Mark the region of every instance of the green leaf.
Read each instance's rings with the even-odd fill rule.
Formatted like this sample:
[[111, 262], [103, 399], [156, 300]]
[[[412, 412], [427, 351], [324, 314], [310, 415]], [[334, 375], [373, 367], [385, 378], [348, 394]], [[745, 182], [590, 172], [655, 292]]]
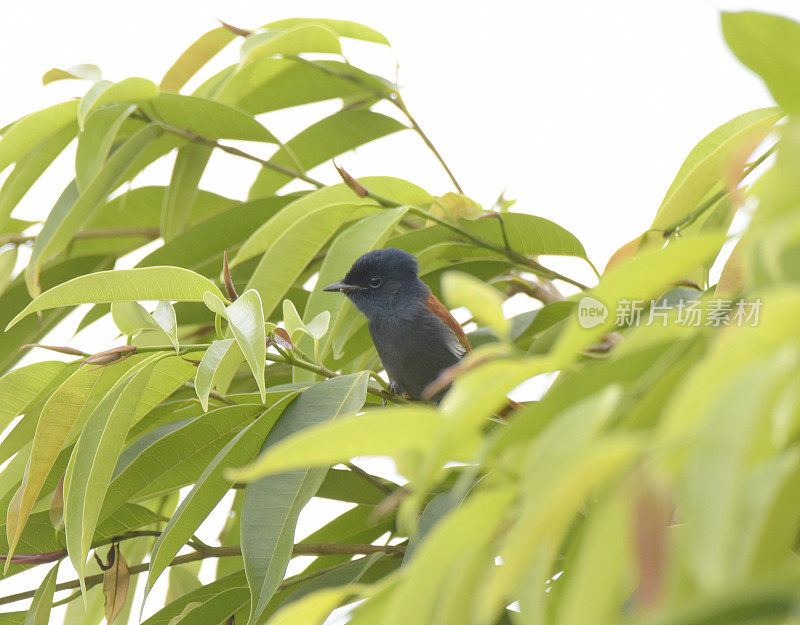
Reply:
[[19, 202], [55, 159], [74, 138], [77, 131], [77, 124], [73, 122], [66, 125], [60, 130], [51, 136], [46, 138], [27, 153], [18, 158], [15, 166], [4, 182], [0, 190], [0, 229], [6, 228], [11, 220], [10, 215]]
[[278, 143], [277, 139], [251, 115], [233, 106], [209, 99], [193, 96], [170, 93], [161, 93], [144, 107], [146, 111], [170, 126], [189, 131], [207, 139], [226, 139]]
[[171, 343], [177, 352], [179, 348], [178, 339], [178, 328], [175, 310], [171, 303], [164, 301], [159, 301], [153, 313], [149, 313], [137, 302], [115, 302], [111, 304], [111, 313], [115, 324], [122, 334], [133, 336], [144, 330], [150, 330], [155, 331]]
[[339, 36], [377, 43], [389, 46], [389, 41], [379, 32], [373, 29], [353, 21], [339, 20], [319, 18], [290, 18], [269, 23], [264, 26], [264, 28], [275, 30], [285, 30], [302, 25], [320, 25], [334, 32]]
[[432, 409], [424, 406], [414, 406], [390, 409], [358, 416], [350, 416], [329, 422], [324, 422], [300, 431], [272, 446], [253, 463], [239, 470], [231, 472], [231, 476], [238, 481], [254, 481], [264, 476], [308, 466], [327, 466], [346, 461], [356, 456], [379, 455], [399, 456], [409, 451], [425, 451], [432, 440], [442, 431], [445, 420]]
[[126, 79], [116, 83], [106, 80], [100, 80], [91, 87], [80, 101], [77, 111], [78, 126], [83, 130], [85, 122], [89, 114], [95, 109], [108, 104], [123, 102], [144, 103], [156, 97], [159, 92], [158, 87], [150, 80], [135, 77]]
[[79, 136], [75, 162], [76, 182], [79, 190], [84, 190], [88, 185], [103, 168], [116, 141], [120, 129], [124, 123], [136, 109], [135, 105], [123, 103], [102, 108], [91, 113], [87, 119]]
[[[473, 235], [489, 241], [504, 248], [506, 237], [510, 248], [529, 256], [548, 255], [573, 256], [586, 259], [586, 253], [580, 241], [562, 227], [544, 218], [521, 213], [504, 213], [501, 220], [495, 217], [487, 217], [477, 220], [459, 220], [458, 225]], [[459, 235], [442, 225], [436, 225], [395, 237], [390, 241], [390, 245], [415, 253], [434, 245], [460, 239]], [[474, 244], [453, 246], [449, 251], [447, 258], [460, 262], [465, 254], [474, 253]], [[481, 252], [482, 257], [491, 257], [491, 251]]]
[[89, 303], [105, 303], [154, 300], [161, 301], [202, 301], [204, 293], [209, 291], [222, 297], [219, 289], [209, 280], [191, 271], [178, 267], [148, 267], [125, 270], [104, 271], [74, 278], [47, 291], [36, 298], [7, 325], [6, 330], [29, 314], [47, 309]]
[[196, 392], [204, 411], [208, 411], [208, 400], [210, 392], [214, 384], [214, 379], [217, 369], [228, 350], [232, 348], [239, 349], [234, 338], [214, 341], [204, 354], [198, 367], [194, 384]]
[[7, 512], [7, 534], [10, 554], [14, 552], [29, 515], [62, 448], [70, 439], [71, 433], [79, 430], [104, 395], [137, 360], [136, 356], [124, 361], [98, 369], [81, 368], [71, 375], [47, 400], [37, 424], [29, 460], [23, 481], [13, 498]]
[[798, 84], [800, 73], [800, 24], [784, 17], [751, 11], [721, 13], [721, 20], [723, 35], [728, 46], [741, 62], [760, 76], [765, 83], [777, 103], [788, 111], [794, 113], [800, 110], [800, 88]]
[[198, 185], [212, 153], [213, 148], [201, 144], [191, 143], [178, 150], [169, 186], [165, 195], [161, 217], [160, 232], [165, 241], [169, 241], [185, 230], [190, 220], [192, 211], [199, 191]]
[[[0, 370], [5, 371], [23, 356], [19, 351], [23, 345], [36, 342], [67, 315], [65, 310], [45, 312], [40, 319], [30, 317], [18, 323], [13, 329], [0, 332]], [[114, 262], [108, 257], [88, 256], [53, 262], [44, 268], [42, 275], [42, 283], [44, 287], [53, 286], [69, 280], [75, 276], [107, 268]], [[31, 301], [22, 275], [18, 275], [0, 297], [0, 329], [8, 324], [17, 311], [21, 309]]]
[[178, 92], [194, 75], [233, 40], [236, 36], [229, 28], [219, 27], [204, 34], [189, 46], [173, 64], [163, 77], [159, 86], [161, 90]]
[[350, 585], [344, 587], [323, 589], [308, 595], [282, 608], [271, 618], [267, 621], [265, 625], [293, 625], [300, 622], [306, 625], [321, 625], [327, 618], [333, 610], [349, 598], [363, 590], [362, 586]]
[[30, 292], [38, 295], [40, 289], [38, 284], [41, 265], [48, 259], [63, 250], [91, 215], [124, 178], [134, 159], [162, 132], [159, 127], [152, 125], [145, 127], [129, 139], [112, 155], [103, 168], [80, 195], [73, 196], [75, 201], [60, 201], [49, 215], [34, 245], [30, 261], [25, 273]]
[[[257, 291], [250, 289], [244, 293], [234, 302], [226, 307], [222, 299], [211, 293], [204, 294], [204, 301], [209, 308], [218, 315], [227, 319], [236, 341], [252, 372], [261, 394], [262, 403], [265, 399], [266, 388], [264, 379], [266, 350], [266, 335], [264, 318], [260, 296]], [[220, 365], [217, 361], [215, 369]]]
[[[338, 112], [311, 125], [288, 141], [283, 147], [270, 157], [271, 162], [288, 167], [296, 168], [299, 162], [302, 171], [308, 171], [333, 157], [390, 134], [407, 129], [407, 126], [392, 118], [366, 109], [351, 109]], [[248, 194], [249, 199], [270, 195], [274, 193], [293, 179], [291, 176], [268, 168], [261, 168]]]
[[301, 62], [283, 58], [263, 58], [247, 63], [228, 78], [216, 97], [221, 101], [235, 105], [255, 115], [284, 108], [336, 98], [343, 98], [349, 101], [370, 101], [376, 99], [378, 93], [387, 98], [394, 89], [375, 76], [359, 70], [348, 64], [334, 61]]
[[241, 48], [241, 65], [259, 58], [281, 55], [287, 56], [305, 53], [324, 53], [341, 54], [341, 47], [336, 33], [324, 26], [310, 24], [294, 26], [287, 29], [273, 30], [254, 34], [247, 37]]
[[65, 363], [54, 361], [43, 361], [12, 370], [0, 377], [0, 395], [3, 399], [0, 409], [0, 431], [4, 430], [15, 417], [26, 412], [30, 406], [41, 399], [41, 391], [47, 387], [51, 381], [57, 378], [67, 367]]
[[509, 322], [504, 316], [502, 306], [504, 300], [499, 292], [482, 281], [468, 274], [461, 272], [452, 271], [446, 273], [442, 279], [442, 287], [444, 296], [448, 304], [452, 307], [464, 306], [469, 308], [475, 318], [483, 325], [489, 325], [502, 339], [508, 335]]
[[46, 85], [56, 81], [69, 79], [86, 80], [96, 82], [100, 80], [102, 76], [101, 70], [98, 66], [91, 64], [78, 64], [67, 69], [53, 68], [47, 71], [42, 78], [42, 84]]
[[0, 141], [0, 171], [4, 170], [8, 165], [19, 160], [44, 141], [61, 131], [75, 122], [78, 104], [76, 101], [68, 101], [31, 114], [19, 120], [5, 133]]
[[605, 320], [596, 326], [585, 328], [580, 325], [578, 318], [580, 311], [567, 320], [565, 328], [550, 354], [556, 359], [573, 357], [577, 351], [597, 340], [613, 327], [616, 321], [615, 308], [621, 300], [647, 300], [662, 293], [667, 286], [687, 273], [718, 252], [723, 240], [719, 233], [675, 240], [663, 249], [646, 250], [626, 261], [604, 276], [599, 285], [590, 291], [585, 292], [585, 296], [594, 298], [609, 309]]
[[[251, 623], [257, 622], [280, 584], [291, 556], [296, 524], [301, 510], [315, 493], [324, 479], [326, 469], [303, 469], [293, 472], [263, 478], [246, 486], [241, 526], [241, 541], [246, 571], [251, 592]], [[287, 436], [318, 423], [332, 419], [342, 414], [351, 414], [360, 409], [365, 401], [368, 375], [363, 373], [339, 377], [316, 384], [300, 394], [280, 418], [267, 437], [264, 448], [268, 449]]]
[[733, 119], [717, 128], [701, 140], [690, 152], [669, 188], [652, 224], [653, 229], [661, 230], [673, 225], [693, 211], [713, 188], [732, 174], [730, 168], [736, 159], [755, 149], [785, 114], [778, 108], [765, 108], [748, 112]]
[[85, 593], [84, 581], [86, 558], [90, 549], [99, 517], [100, 509], [113, 470], [129, 429], [140, 406], [148, 381], [154, 373], [154, 366], [160, 355], [155, 354], [118, 382], [103, 398], [89, 417], [72, 453], [64, 478], [64, 519], [68, 552]]
[[[232, 604], [238, 604], [239, 595], [232, 595], [229, 591], [236, 589], [242, 591], [245, 603], [249, 597], [246, 579], [242, 571], [238, 571], [216, 580], [183, 596], [168, 604], [149, 618], [143, 621], [141, 625], [168, 625], [181, 615], [187, 618], [199, 606], [207, 605], [207, 609], [213, 609], [220, 601], [214, 599], [218, 597], [230, 600], [227, 606], [219, 606], [230, 608]], [[221, 614], [219, 619], [214, 622], [222, 622], [232, 613], [226, 612]]]
[[35, 593], [32, 602], [25, 619], [24, 625], [48, 625], [55, 590], [57, 573], [60, 563], [59, 561], [47, 574], [44, 580]]
[[226, 445], [213, 459], [190, 492], [183, 500], [154, 544], [149, 570], [147, 585], [147, 593], [172, 559], [189, 539], [230, 487], [231, 483], [222, 473], [232, 466], [239, 466], [250, 461], [258, 452], [265, 438], [273, 425], [296, 395], [292, 394], [280, 400], [230, 440]]
[[[265, 198], [231, 206], [218, 208], [215, 214], [196, 223], [183, 232], [179, 233], [170, 241], [152, 252], [139, 262], [139, 266], [170, 265], [177, 265], [200, 272], [207, 276], [218, 275], [223, 251], [234, 249], [253, 232], [281, 208], [296, 198], [296, 193], [286, 196]], [[213, 272], [207, 271], [206, 267], [213, 267]], [[194, 205], [196, 210], [199, 206], [199, 202]], [[201, 193], [199, 200], [204, 199]]]
[[[118, 466], [107, 491], [100, 516], [101, 522], [110, 517], [128, 501], [147, 501], [195, 482], [224, 445], [264, 410], [263, 406], [250, 404], [221, 407], [191, 420], [174, 430], [170, 430], [142, 449], [124, 466]], [[269, 397], [278, 401], [284, 394]]]

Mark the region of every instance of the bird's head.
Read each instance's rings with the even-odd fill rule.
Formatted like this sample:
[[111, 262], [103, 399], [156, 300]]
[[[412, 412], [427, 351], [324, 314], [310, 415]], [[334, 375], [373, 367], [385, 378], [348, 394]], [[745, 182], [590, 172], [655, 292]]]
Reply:
[[419, 296], [425, 297], [424, 287], [418, 278], [418, 265], [415, 257], [406, 251], [394, 248], [385, 248], [368, 252], [357, 259], [343, 279], [323, 288], [323, 291], [343, 293], [369, 318], [395, 307], [399, 303], [398, 298], [412, 299]]

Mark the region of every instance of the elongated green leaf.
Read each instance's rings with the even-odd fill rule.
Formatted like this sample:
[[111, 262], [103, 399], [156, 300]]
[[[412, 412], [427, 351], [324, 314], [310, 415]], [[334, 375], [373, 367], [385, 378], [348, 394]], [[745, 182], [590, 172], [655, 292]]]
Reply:
[[202, 301], [204, 293], [209, 291], [222, 297], [219, 289], [209, 280], [191, 271], [177, 267], [148, 267], [125, 270], [104, 271], [78, 277], [52, 288], [36, 298], [7, 325], [7, 330], [28, 314], [47, 309], [87, 303], [105, 303], [154, 300], [163, 301], [177, 300], [185, 302]]
[[128, 376], [119, 381], [103, 398], [91, 414], [73, 451], [64, 479], [64, 515], [68, 553], [82, 581], [85, 574], [86, 557], [91, 546], [100, 513], [100, 508], [114, 468], [131, 424], [153, 403], [153, 398], [148, 396], [148, 385], [152, 386], [161, 380], [151, 380], [153, 375], [164, 376], [168, 370], [166, 366], [157, 367], [160, 355], [153, 355], [139, 366]]
[[[306, 171], [340, 154], [358, 147], [376, 139], [407, 128], [405, 125], [390, 117], [364, 109], [353, 109], [338, 112], [308, 127], [291, 139], [269, 159], [273, 162], [288, 167], [297, 168], [297, 163]], [[249, 198], [255, 198], [270, 195], [292, 180], [292, 176], [263, 167], [259, 172], [249, 192]]]
[[[232, 597], [223, 593], [236, 589], [244, 592], [246, 602], [249, 596], [245, 575], [241, 570], [214, 581], [168, 604], [149, 618], [142, 622], [142, 625], [170, 625], [177, 617], [186, 618], [199, 606], [203, 605], [218, 596], [225, 598]], [[228, 617], [223, 614], [218, 621], [223, 621]], [[232, 603], [236, 604], [237, 595]], [[228, 607], [232, 607], [229, 602]]]
[[580, 310], [568, 320], [565, 329], [552, 353], [556, 358], [565, 357], [597, 340], [615, 324], [616, 316], [612, 313], [620, 300], [649, 299], [661, 293], [672, 282], [679, 279], [718, 251], [723, 239], [718, 233], [677, 240], [662, 249], [647, 250], [628, 260], [603, 277], [600, 285], [586, 294], [608, 307], [609, 313], [603, 322], [593, 327], [582, 327], [578, 319]]
[[177, 333], [178, 329], [175, 311], [170, 302], [160, 301], [153, 313], [149, 313], [137, 302], [115, 302], [111, 304], [111, 312], [114, 322], [122, 333], [129, 336], [133, 336], [144, 330], [151, 330], [156, 332], [171, 343], [177, 352], [179, 348]]
[[56, 81], [70, 79], [86, 80], [96, 82], [102, 78], [100, 67], [92, 64], [79, 64], [66, 69], [54, 68], [50, 69], [43, 75], [42, 80], [43, 86]]
[[[387, 97], [392, 91], [391, 87], [379, 81], [377, 77], [355, 69], [352, 65], [335, 61], [300, 62], [283, 58], [263, 58], [247, 63], [228, 78], [216, 97], [221, 101], [238, 106], [252, 114], [257, 114], [294, 106], [336, 98], [346, 98], [350, 101], [369, 101], [375, 99], [377, 89]], [[348, 79], [352, 75], [356, 80]]]
[[48, 216], [41, 232], [35, 241], [30, 262], [26, 269], [26, 281], [31, 292], [38, 295], [40, 289], [38, 285], [40, 268], [43, 262], [63, 249], [107, 196], [123, 179], [133, 160], [162, 132], [155, 124], [145, 127], [124, 143], [112, 156], [83, 192], [75, 199], [74, 203], [60, 202]]
[[76, 180], [79, 190], [84, 190], [94, 178], [102, 169], [117, 138], [118, 133], [122, 125], [136, 109], [135, 105], [123, 103], [102, 108], [90, 114], [79, 137], [75, 162]]
[[198, 367], [194, 384], [195, 390], [204, 410], [208, 411], [208, 400], [210, 392], [214, 384], [214, 377], [218, 366], [229, 349], [236, 345], [236, 349], [238, 349], [234, 339], [226, 339], [213, 342], [211, 346], [207, 349]]
[[47, 400], [37, 425], [30, 456], [23, 481], [13, 498], [7, 512], [7, 534], [10, 554], [14, 552], [32, 508], [63, 446], [70, 438], [70, 433], [80, 428], [105, 394], [127, 370], [137, 362], [137, 356], [113, 365], [98, 369], [81, 368], [70, 376]]
[[159, 91], [157, 86], [150, 80], [135, 77], [122, 80], [118, 84], [105, 80], [101, 80], [95, 83], [81, 100], [77, 112], [78, 125], [82, 129], [87, 118], [91, 111], [104, 105], [122, 102], [144, 103], [158, 96]]
[[23, 414], [30, 405], [39, 400], [41, 391], [67, 367], [64, 363], [56, 361], [43, 361], [12, 370], [0, 378], [0, 395], [3, 399], [0, 409], [0, 430], [4, 429], [16, 416]]
[[292, 603], [278, 611], [274, 616], [267, 621], [267, 625], [292, 625], [296, 623], [303, 623], [307, 625], [320, 625], [325, 621], [332, 611], [347, 599], [363, 589], [357, 585], [352, 585], [345, 587], [323, 589], [308, 595]]
[[276, 30], [286, 30], [301, 25], [310, 25], [308, 24], [320, 25], [334, 32], [341, 37], [345, 37], [387, 45], [390, 45], [388, 40], [379, 32], [373, 29], [353, 21], [318, 18], [290, 18], [269, 23], [264, 26], [264, 28]]
[[51, 136], [45, 139], [26, 154], [18, 159], [14, 168], [8, 176], [0, 189], [0, 229], [8, 228], [11, 213], [30, 188], [55, 159], [73, 139], [77, 131], [77, 123], [69, 123], [60, 130]]
[[161, 90], [178, 92], [201, 68], [232, 41], [236, 35], [229, 29], [221, 26], [204, 34], [189, 46], [173, 64], [163, 77], [159, 86]]
[[[159, 228], [166, 187], [156, 186], [146, 186], [132, 189], [117, 196], [100, 207], [85, 225], [87, 229], [103, 228], [136, 227]], [[197, 224], [238, 203], [233, 200], [207, 191], [200, 190], [197, 196], [191, 221], [191, 225]]]
[[[107, 519], [124, 505], [126, 501], [146, 501], [196, 481], [211, 461], [225, 444], [265, 409], [261, 405], [244, 404], [216, 409], [181, 425], [178, 429], [170, 431], [142, 449], [116, 474], [110, 483], [100, 515], [101, 520]], [[270, 397], [278, 401], [281, 396]]]
[[[250, 289], [244, 293], [234, 302], [225, 309], [224, 315], [228, 320], [230, 328], [243, 355], [248, 363], [260, 391], [262, 402], [265, 401], [266, 388], [264, 379], [266, 350], [266, 340], [264, 316], [262, 309], [261, 299], [257, 291]], [[215, 300], [222, 303], [219, 299]]]
[[[40, 319], [30, 317], [20, 322], [13, 328], [0, 333], [0, 369], [4, 371], [21, 358], [22, 354], [19, 350], [23, 345], [37, 342], [66, 315], [66, 311], [46, 311]], [[76, 276], [108, 268], [114, 263], [112, 258], [100, 256], [88, 256], [53, 262], [44, 268], [42, 275], [42, 283], [45, 288], [65, 282]], [[0, 327], [6, 326], [17, 312], [26, 306], [31, 301], [22, 275], [18, 275], [0, 297]]]
[[[315, 493], [324, 479], [326, 469], [302, 469], [294, 472], [265, 477], [246, 486], [243, 508], [241, 542], [251, 597], [250, 623], [257, 622], [280, 584], [291, 556], [296, 524], [300, 511]], [[265, 450], [293, 433], [343, 414], [351, 414], [360, 409], [365, 400], [368, 377], [366, 372], [327, 380], [311, 387], [302, 393], [289, 407], [271, 430], [264, 445]]]
[[[548, 255], [573, 256], [586, 259], [586, 252], [578, 239], [560, 226], [546, 219], [522, 213], [503, 213], [502, 222], [496, 217], [488, 217], [477, 220], [459, 220], [458, 225], [472, 234], [504, 248], [506, 239], [509, 247], [528, 256]], [[390, 245], [415, 253], [437, 244], [448, 243], [460, 239], [459, 235], [442, 225], [435, 225], [399, 236], [389, 241]], [[447, 249], [447, 259], [461, 262], [465, 256], [474, 255], [475, 245], [465, 246], [460, 245]], [[491, 257], [491, 252], [481, 252], [481, 257]]]
[[162, 210], [160, 231], [163, 238], [168, 241], [184, 231], [189, 222], [192, 210], [199, 190], [197, 186], [213, 151], [211, 147], [200, 144], [190, 143], [178, 151], [172, 173], [170, 184], [164, 197], [164, 203]]
[[729, 170], [734, 159], [753, 150], [766, 136], [785, 114], [779, 109], [773, 107], [751, 111], [733, 119], [714, 130], [697, 144], [687, 157], [667, 192], [654, 220], [652, 228], [663, 229], [674, 224], [697, 208], [708, 192], [731, 174]]
[[171, 93], [163, 93], [143, 107], [158, 119], [172, 126], [192, 132], [208, 139], [229, 139], [278, 143], [277, 139], [263, 126], [249, 114], [228, 104], [205, 98]]
[[[141, 260], [138, 266], [177, 265], [211, 276], [211, 273], [205, 273], [206, 267], [213, 267], [213, 275], [218, 276], [222, 254], [226, 249], [229, 253], [281, 208], [296, 198], [296, 193], [286, 196], [265, 198], [231, 206], [225, 210], [220, 209], [212, 216], [197, 223]], [[197, 200], [203, 200], [201, 194]], [[194, 206], [198, 209], [199, 201]]]
[[356, 417], [343, 418], [332, 422], [326, 422], [297, 433], [272, 447], [252, 464], [230, 474], [235, 480], [251, 481], [267, 475], [306, 466], [332, 465], [361, 455], [386, 455], [397, 456], [407, 451], [424, 450], [428, 444], [441, 430], [443, 423], [433, 410], [426, 407], [404, 407]]
[[0, 171], [4, 170], [7, 166], [23, 157], [41, 143], [75, 122], [78, 104], [76, 101], [68, 101], [37, 112], [24, 117], [9, 128], [0, 141]]
[[51, 610], [56, 583], [56, 578], [60, 562], [49, 571], [44, 580], [34, 595], [32, 602], [23, 625], [48, 625], [50, 617]]
[[337, 35], [328, 27], [310, 24], [293, 26], [286, 29], [275, 29], [249, 36], [242, 45], [241, 52], [242, 63], [259, 58], [280, 55], [290, 56], [305, 53], [324, 53], [341, 54], [341, 47]]
[[728, 46], [741, 62], [760, 76], [779, 105], [793, 113], [800, 110], [800, 88], [797, 81], [800, 76], [800, 24], [784, 17], [751, 11], [735, 12], [722, 12], [721, 17], [723, 35]]
[[499, 292], [473, 276], [460, 272], [448, 272], [443, 276], [442, 287], [445, 298], [448, 304], [453, 307], [465, 306], [469, 308], [475, 318], [482, 324], [489, 325], [501, 338], [506, 336], [509, 328], [509, 322], [504, 316], [502, 307], [503, 299]]
[[191, 537], [202, 522], [231, 486], [231, 482], [222, 474], [231, 466], [240, 466], [255, 457], [270, 429], [296, 395], [292, 394], [280, 400], [264, 412], [258, 419], [234, 436], [214, 458], [200, 477], [190, 493], [186, 496], [156, 541], [151, 555], [147, 587], [148, 592], [171, 560]]

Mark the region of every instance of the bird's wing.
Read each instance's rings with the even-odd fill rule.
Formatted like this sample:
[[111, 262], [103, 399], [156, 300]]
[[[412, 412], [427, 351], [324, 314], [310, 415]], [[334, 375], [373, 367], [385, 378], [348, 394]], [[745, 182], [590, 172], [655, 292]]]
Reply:
[[426, 301], [426, 306], [428, 310], [441, 319], [453, 333], [455, 338], [458, 342], [462, 354], [471, 351], [472, 347], [462, 327], [449, 311], [431, 291]]

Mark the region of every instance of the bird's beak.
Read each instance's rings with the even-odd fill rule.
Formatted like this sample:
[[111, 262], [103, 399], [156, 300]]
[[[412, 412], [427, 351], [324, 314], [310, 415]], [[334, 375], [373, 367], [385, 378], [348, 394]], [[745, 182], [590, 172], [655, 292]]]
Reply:
[[334, 283], [327, 286], [322, 289], [323, 291], [334, 292], [349, 293], [356, 292], [364, 290], [363, 287], [358, 286], [354, 285], [348, 285], [342, 281], [338, 281]]

